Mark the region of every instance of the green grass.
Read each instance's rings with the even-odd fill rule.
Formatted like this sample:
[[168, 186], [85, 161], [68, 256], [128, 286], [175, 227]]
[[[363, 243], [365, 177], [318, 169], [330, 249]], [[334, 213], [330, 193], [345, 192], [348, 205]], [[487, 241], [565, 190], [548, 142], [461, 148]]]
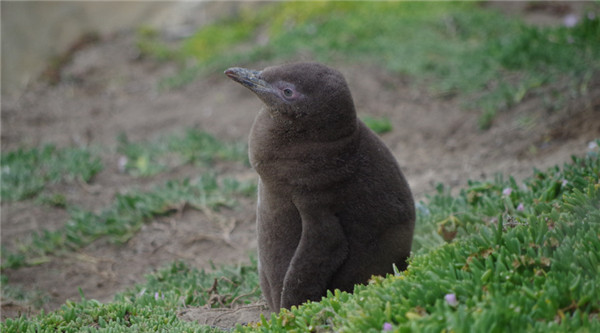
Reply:
[[[150, 191], [131, 190], [124, 194], [117, 194], [111, 205], [98, 212], [83, 210], [70, 204], [63, 193], [43, 193], [48, 185], [60, 182], [71, 182], [75, 180], [88, 181], [103, 168], [100, 156], [88, 149], [70, 148], [57, 148], [51, 144], [40, 148], [20, 149], [2, 154], [2, 173], [1, 184], [3, 201], [23, 200], [30, 198], [37, 198], [36, 202], [68, 210], [69, 217], [64, 226], [55, 230], [42, 229], [19, 241], [13, 250], [2, 249], [2, 268], [17, 268], [24, 265], [34, 265], [46, 262], [49, 255], [60, 251], [75, 250], [87, 245], [101, 237], [106, 237], [110, 242], [123, 243], [134, 235], [142, 225], [153, 217], [168, 214], [176, 210], [184, 204], [192, 208], [217, 210], [221, 207], [234, 207], [238, 196], [253, 196], [256, 189], [255, 182], [240, 182], [232, 178], [223, 178], [210, 171], [194, 179], [168, 181]], [[124, 135], [120, 136], [117, 150], [127, 161], [123, 167], [131, 176], [150, 176], [186, 164], [210, 166], [219, 161], [230, 161], [248, 164], [247, 149], [244, 143], [228, 143], [218, 140], [208, 133], [189, 128], [182, 133], [161, 137], [153, 141], [132, 143]]]
[[[235, 331], [306, 331], [377, 332], [389, 329], [395, 332], [416, 331], [556, 332], [600, 330], [600, 164], [599, 152], [597, 148], [584, 157], [576, 157], [562, 168], [555, 167], [542, 172], [537, 170], [521, 187], [512, 179], [497, 178], [489, 182], [473, 182], [457, 196], [449, 195], [442, 186], [424, 203], [419, 203], [414, 255], [407, 270], [385, 277], [374, 277], [368, 285], [356, 286], [353, 294], [332, 292], [320, 302], [310, 302], [264, 319], [247, 327], [238, 326]], [[209, 332], [213, 328], [180, 321], [176, 317], [176, 311], [186, 306], [203, 306], [217, 295], [217, 299], [225, 299], [224, 306], [255, 301], [259, 295], [255, 262], [248, 266], [230, 267], [208, 273], [192, 269], [182, 263], [176, 263], [147, 277], [147, 282], [116, 296], [113, 302], [105, 304], [83, 298], [81, 302], [68, 302], [58, 311], [29, 318], [7, 319], [0, 327], [5, 332], [25, 332], [39, 330], [74, 332], [78, 330], [123, 332], [127, 330]]]
[[25, 308], [27, 306], [32, 306], [36, 308], [40, 308], [49, 301], [50, 296], [44, 291], [38, 290], [26, 290], [19, 286], [9, 284], [8, 278], [4, 275], [0, 275], [1, 293], [3, 302], [7, 302], [7, 300], [11, 300], [9, 302], [19, 305], [19, 304], [23, 304]]
[[117, 151], [127, 159], [123, 169], [133, 176], [151, 176], [163, 171], [185, 164], [204, 165], [210, 166], [217, 161], [233, 161], [242, 162], [249, 166], [246, 144], [241, 142], [228, 143], [218, 140], [209, 133], [193, 129], [187, 129], [181, 134], [174, 134], [159, 138], [153, 141], [136, 143], [130, 142], [125, 134], [119, 136]]
[[[67, 210], [69, 218], [63, 226], [55, 230], [42, 229], [19, 241], [9, 250], [2, 248], [2, 269], [18, 269], [23, 266], [44, 264], [54, 255], [77, 250], [101, 238], [110, 243], [122, 244], [136, 234], [143, 224], [158, 216], [171, 214], [182, 208], [218, 211], [222, 208], [235, 208], [238, 198], [256, 195], [255, 181], [239, 181], [233, 178], [221, 177], [212, 170], [192, 179], [170, 180], [147, 191], [132, 189], [116, 195], [112, 203], [98, 211], [84, 210], [69, 203], [64, 194], [43, 192], [48, 185], [76, 180], [88, 181], [103, 167], [99, 156], [86, 149], [60, 148], [49, 145], [40, 148], [22, 149], [2, 154], [2, 200], [20, 200], [36, 198], [32, 203], [49, 205]], [[148, 303], [149, 297], [138, 290], [133, 294], [121, 293], [118, 305], [102, 305], [95, 301], [82, 299], [79, 303], [67, 302], [58, 317], [51, 313], [42, 325], [23, 326], [23, 321], [8, 324], [8, 331], [46, 330], [63, 329], [67, 331], [79, 331], [88, 322], [90, 329], [123, 325], [149, 331], [174, 320], [176, 311], [170, 308], [174, 303], [164, 303], [164, 298], [175, 301], [179, 300], [173, 293], [196, 292], [199, 285], [208, 290], [214, 282], [215, 273], [220, 276], [210, 298], [204, 298], [202, 293], [188, 295], [183, 301], [190, 305], [201, 305], [216, 299], [226, 304], [243, 304], [255, 299], [260, 292], [257, 286], [255, 265], [214, 269], [217, 273], [199, 272], [180, 263], [148, 277], [148, 285], [142, 289], [159, 288], [161, 297], [154, 303]], [[154, 141], [133, 143], [121, 135], [117, 152], [135, 164], [125, 164], [125, 171], [132, 176], [150, 176], [188, 163], [207, 168], [222, 160], [248, 164], [246, 144], [221, 142], [205, 132], [190, 129], [181, 133], [162, 137]], [[49, 299], [48, 293], [37, 290], [29, 291], [10, 283], [6, 276], [2, 275], [2, 300], [40, 309]], [[119, 316], [125, 313], [133, 320], [107, 324], [111, 315]], [[161, 302], [167, 307], [159, 310], [151, 307]], [[190, 324], [178, 323], [177, 328], [194, 327]], [[135, 323], [136, 315], [142, 316], [145, 322]], [[153, 318], [157, 321], [148, 325], [146, 318]], [[139, 161], [144, 158], [148, 160], [145, 168]], [[252, 288], [246, 288], [249, 282]], [[65, 322], [77, 318], [72, 322]]]
[[257, 301], [260, 294], [255, 261], [249, 265], [223, 266], [210, 272], [197, 270], [181, 262], [176, 262], [146, 277], [146, 283], [138, 285], [122, 293], [116, 295], [113, 302], [106, 304], [86, 299], [83, 294], [80, 302], [67, 301], [59, 310], [47, 314], [43, 313], [29, 320], [23, 316], [15, 319], [8, 319], [0, 325], [3, 332], [79, 332], [83, 331], [138, 332], [155, 332], [159, 331], [180, 332], [217, 332], [221, 330], [181, 321], [176, 317], [177, 309], [186, 306], [199, 306], [228, 307]]
[[182, 262], [175, 262], [168, 267], [146, 277], [146, 282], [117, 295], [114, 301], [119, 302], [143, 303], [143, 301], [154, 303], [159, 298], [165, 301], [165, 307], [176, 308], [182, 306], [206, 306], [216, 308], [248, 304], [258, 301], [261, 293], [258, 284], [258, 275], [254, 259], [249, 265], [226, 266], [217, 268], [213, 266], [210, 272], [197, 270]]
[[[40, 147], [3, 152], [1, 156], [1, 199], [5, 202], [37, 198], [42, 202], [59, 207], [67, 207], [66, 197], [60, 193], [44, 193], [44, 189], [50, 185], [62, 182], [72, 183], [76, 181], [88, 182], [104, 168], [98, 149], [83, 148], [58, 148], [51, 144]], [[145, 142], [130, 142], [125, 134], [119, 135], [117, 151], [125, 157], [124, 169], [129, 175], [144, 177], [152, 176], [185, 164], [191, 164], [201, 166], [210, 166], [219, 161], [241, 162], [249, 166], [246, 143], [240, 142], [223, 142], [208, 133], [194, 129], [187, 129], [182, 133], [169, 135]]]
[[[171, 59], [191, 59], [178, 75], [165, 79], [163, 87], [176, 87], [192, 81], [201, 73], [221, 71], [229, 66], [248, 65], [257, 61], [278, 63], [300, 58], [311, 59], [327, 63], [375, 63], [393, 72], [410, 75], [418, 83], [427, 86], [434, 94], [459, 96], [465, 107], [482, 111], [478, 124], [484, 129], [491, 126], [497, 112], [510, 108], [527, 98], [544, 93], [548, 89], [556, 91], [558, 95], [548, 94], [547, 106], [552, 109], [569, 97], [574, 98], [585, 96], [590, 78], [600, 70], [600, 24], [598, 3], [587, 4], [596, 14], [595, 18], [583, 17], [575, 27], [569, 28], [563, 26], [546, 28], [528, 26], [516, 19], [481, 7], [475, 2], [286, 2], [264, 5], [255, 10], [243, 10], [238, 17], [226, 19], [200, 29], [195, 35], [170, 48]], [[159, 59], [165, 52], [146, 51], [156, 55]]]
[[8, 152], [3, 152], [1, 156], [2, 174], [1, 183], [1, 195], [2, 201], [16, 201], [36, 197], [48, 184], [57, 183], [61, 181], [72, 181], [80, 180], [86, 182], [90, 181], [92, 177], [102, 170], [103, 166], [99, 157], [88, 149], [82, 148], [57, 148], [53, 145], [47, 145], [40, 148], [24, 149]]
[[75, 250], [87, 245], [101, 237], [106, 237], [112, 243], [123, 243], [132, 237], [139, 230], [142, 225], [153, 217], [170, 214], [176, 211], [185, 205], [195, 209], [210, 209], [217, 210], [221, 207], [234, 207], [236, 202], [236, 196], [249, 196], [254, 195], [257, 185], [253, 182], [240, 182], [234, 179], [228, 178], [219, 179], [214, 173], [207, 173], [197, 178], [178, 181], [167, 181], [164, 185], [156, 186], [153, 190], [145, 192], [137, 190], [132, 190], [124, 194], [117, 194], [110, 206], [97, 213], [73, 207], [69, 209], [69, 219], [63, 227], [52, 231], [43, 229], [33, 234], [30, 239], [23, 240], [14, 251], [2, 250], [2, 268], [17, 268], [24, 265], [34, 265], [47, 261], [47, 255], [63, 250]]
[[365, 124], [365, 125], [378, 134], [383, 134], [392, 131], [393, 127], [392, 123], [388, 118], [384, 117], [365, 116], [360, 118]]

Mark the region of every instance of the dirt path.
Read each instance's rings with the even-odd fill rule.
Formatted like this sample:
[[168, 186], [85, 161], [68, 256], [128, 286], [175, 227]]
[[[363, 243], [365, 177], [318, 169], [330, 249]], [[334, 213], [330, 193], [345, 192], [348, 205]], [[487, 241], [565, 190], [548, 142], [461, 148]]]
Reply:
[[[173, 65], [139, 58], [132, 34], [124, 33], [106, 38], [76, 53], [72, 62], [61, 71], [61, 81], [53, 87], [41, 82], [33, 85], [17, 100], [2, 100], [2, 151], [52, 142], [60, 146], [87, 145], [104, 147], [105, 168], [90, 184], [94, 190], [75, 184], [59, 184], [69, 203], [97, 211], [107, 206], [115, 194], [132, 187], [142, 187], [195, 175], [202, 171], [190, 166], [185, 166], [151, 178], [137, 179], [117, 172], [116, 137], [123, 132], [133, 141], [146, 140], [192, 127], [205, 130], [224, 140], [245, 140], [260, 103], [252, 94], [233, 83], [219, 72], [200, 79], [177, 91], [157, 91], [157, 80], [176, 71]], [[477, 127], [478, 111], [462, 111], [457, 100], [432, 96], [406, 78], [388, 73], [375, 66], [332, 64], [342, 71], [349, 82], [360, 115], [385, 116], [392, 120], [394, 130], [381, 136], [395, 154], [419, 201], [440, 182], [455, 188], [465, 187], [467, 179], [492, 178], [496, 172], [513, 175], [520, 179], [531, 174], [533, 167], [541, 169], [568, 161], [572, 154], [584, 154], [590, 141], [600, 136], [600, 81], [591, 82], [587, 96], [580, 100], [568, 100], [563, 109], [552, 112], [545, 109], [541, 100], [528, 97], [517, 107], [499, 115], [489, 131], [480, 131]], [[188, 209], [147, 223], [138, 234], [121, 247], [100, 240], [75, 253], [52, 257], [50, 262], [27, 268], [3, 271], [10, 283], [31, 290], [45, 290], [50, 298], [44, 309], [54, 310], [67, 299], [79, 300], [78, 286], [88, 298], [111, 301], [115, 293], [143, 280], [143, 275], [174, 260], [182, 259], [198, 267], [209, 268], [209, 261], [219, 263], [248, 262], [248, 254], [255, 252], [254, 201], [248, 198], [235, 208], [216, 215]], [[56, 228], [65, 223], [67, 214], [64, 210], [26, 202], [2, 203], [1, 221], [2, 245], [10, 248], [20, 238], [39, 228]], [[253, 171], [243, 166], [225, 163], [218, 166], [218, 172], [245, 179], [255, 176]], [[22, 305], [2, 302], [2, 318], [28, 312]]]

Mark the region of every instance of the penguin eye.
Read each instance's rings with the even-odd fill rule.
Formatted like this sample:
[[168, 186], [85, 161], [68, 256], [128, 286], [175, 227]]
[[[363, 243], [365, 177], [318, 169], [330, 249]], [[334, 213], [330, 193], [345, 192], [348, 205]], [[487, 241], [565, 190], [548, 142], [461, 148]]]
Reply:
[[283, 88], [283, 95], [288, 98], [292, 97], [294, 95], [294, 91], [293, 90], [289, 88], [285, 88], [284, 90]]

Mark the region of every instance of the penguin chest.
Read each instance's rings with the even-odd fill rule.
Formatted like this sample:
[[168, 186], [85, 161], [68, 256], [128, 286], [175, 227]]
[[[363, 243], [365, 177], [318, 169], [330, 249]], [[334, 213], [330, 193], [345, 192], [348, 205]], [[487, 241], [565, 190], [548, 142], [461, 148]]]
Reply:
[[299, 243], [302, 231], [302, 223], [299, 212], [286, 194], [278, 192], [268, 188], [259, 180], [259, 185], [257, 211], [257, 229], [259, 253], [263, 267], [282, 267], [280, 269], [286, 269]]

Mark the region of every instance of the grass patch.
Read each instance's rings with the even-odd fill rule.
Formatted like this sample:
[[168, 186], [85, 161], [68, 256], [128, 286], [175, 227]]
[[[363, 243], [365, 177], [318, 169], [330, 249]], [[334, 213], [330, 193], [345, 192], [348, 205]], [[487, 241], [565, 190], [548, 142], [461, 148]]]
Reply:
[[383, 134], [391, 131], [393, 128], [391, 121], [385, 117], [381, 117], [365, 116], [360, 119], [365, 123], [365, 125], [378, 134]]
[[29, 332], [52, 331], [71, 332], [92, 331], [129, 332], [156, 332], [160, 331], [179, 332], [221, 332], [217, 329], [188, 322], [180, 321], [176, 315], [179, 308], [190, 306], [228, 307], [257, 301], [260, 295], [256, 262], [253, 261], [250, 265], [224, 266], [211, 272], [197, 270], [181, 262], [176, 262], [146, 277], [146, 283], [138, 285], [116, 296], [113, 302], [106, 304], [86, 299], [83, 294], [80, 302], [69, 301], [58, 310], [48, 314], [43, 313], [29, 319], [24, 316], [14, 319], [8, 319], [0, 325], [3, 332]]
[[249, 165], [246, 144], [241, 142], [233, 143], [226, 143], [205, 132], [192, 129], [188, 129], [182, 134], [166, 136], [150, 142], [136, 143], [129, 141], [125, 134], [119, 135], [117, 151], [125, 157], [123, 169], [133, 176], [150, 176], [171, 168], [188, 163], [199, 165], [210, 165], [217, 161], [238, 161]]
[[[87, 182], [103, 168], [99, 157], [94, 155], [88, 150], [69, 148], [59, 149], [52, 145], [47, 145], [41, 148], [23, 149], [2, 154], [2, 200], [21, 200], [37, 196], [37, 202], [69, 210], [69, 218], [64, 227], [54, 231], [40, 230], [19, 244], [11, 251], [2, 248], [2, 268], [15, 268], [25, 265], [36, 265], [48, 260], [47, 255], [57, 251], [78, 249], [101, 237], [108, 237], [111, 242], [122, 243], [134, 235], [144, 222], [155, 216], [167, 214], [180, 208], [184, 204], [192, 208], [217, 210], [221, 207], [233, 207], [237, 196], [253, 196], [257, 186], [252, 182], [242, 182], [228, 178], [219, 179], [215, 173], [209, 172], [193, 180], [169, 181], [151, 191], [145, 192], [133, 190], [125, 194], [118, 194], [110, 206], [97, 213], [69, 206], [64, 194], [58, 193], [42, 194], [43, 189], [50, 183], [79, 180]], [[224, 143], [207, 133], [189, 128], [183, 133], [163, 137], [151, 142], [131, 143], [123, 134], [119, 139], [117, 150], [124, 158], [123, 170], [135, 176], [150, 176], [162, 171], [188, 163], [209, 166], [218, 161], [240, 161], [248, 164], [247, 149], [244, 143]]]
[[94, 175], [101, 171], [103, 167], [100, 158], [92, 153], [89, 149], [81, 148], [58, 148], [53, 145], [47, 145], [41, 148], [21, 149], [1, 154], [1, 196], [3, 201], [17, 201], [35, 197], [50, 183], [57, 183], [61, 181], [71, 181], [80, 180], [86, 182], [90, 181]]
[[155, 304], [159, 299], [165, 301], [167, 307], [174, 308], [192, 306], [205, 306], [216, 308], [247, 304], [258, 301], [260, 292], [256, 261], [253, 260], [250, 265], [225, 266], [218, 268], [212, 266], [213, 270], [209, 272], [192, 268], [182, 262], [175, 262], [168, 267], [146, 277], [146, 283], [138, 285], [131, 289], [114, 297], [116, 302], [146, 303]]
[[215, 174], [208, 173], [192, 180], [188, 179], [181, 181], [169, 181], [151, 191], [145, 192], [133, 190], [125, 194], [117, 194], [112, 204], [107, 208], [98, 213], [74, 208], [69, 208], [70, 217], [65, 226], [54, 231], [42, 230], [32, 235], [31, 239], [23, 242], [17, 246], [17, 250], [13, 252], [3, 249], [2, 254], [2, 268], [17, 268], [24, 265], [33, 265], [47, 261], [46, 255], [62, 250], [75, 250], [89, 244], [100, 237], [107, 237], [109, 241], [116, 243], [123, 243], [132, 237], [144, 223], [153, 217], [172, 213], [185, 206], [197, 209], [210, 209], [217, 210], [222, 207], [235, 207], [235, 197], [240, 195], [247, 196], [254, 195], [257, 185], [253, 182], [240, 182], [234, 179], [218, 179]]
[[40, 202], [47, 205], [59, 208], [67, 208], [67, 199], [65, 195], [61, 193], [53, 193], [55, 194], [47, 195], [41, 195], [39, 198], [39, 202]]
[[512, 107], [526, 98], [543, 92], [545, 86], [562, 92], [546, 104], [553, 105], [566, 96], [579, 97], [585, 95], [590, 78], [600, 70], [600, 12], [598, 4], [588, 3], [592, 14], [582, 17], [574, 27], [555, 27], [545, 28], [528, 26], [518, 20], [481, 7], [478, 3], [450, 2], [286, 2], [260, 6], [257, 10], [244, 10], [237, 16], [207, 26], [171, 49], [173, 59], [191, 59], [179, 74], [164, 81], [162, 86], [175, 87], [188, 83], [200, 73], [219, 71], [231, 66], [263, 61], [281, 62], [298, 58], [298, 54], [322, 62], [374, 62], [394, 72], [408, 74], [437, 94], [448, 95], [459, 94], [466, 107], [481, 110], [480, 128], [489, 128], [497, 112]]
[[39, 290], [29, 291], [31, 290], [24, 290], [21, 286], [9, 285], [8, 278], [4, 275], [0, 275], [1, 293], [1, 297], [4, 303], [9, 303], [24, 304], [38, 308], [40, 308], [47, 303], [50, 297], [47, 293]]
[[136, 32], [136, 45], [142, 56], [150, 56], [157, 60], [162, 61], [178, 60], [177, 54], [171, 50], [168, 46], [161, 42], [159, 38], [160, 36], [159, 32], [154, 28], [149, 26], [140, 26]]

